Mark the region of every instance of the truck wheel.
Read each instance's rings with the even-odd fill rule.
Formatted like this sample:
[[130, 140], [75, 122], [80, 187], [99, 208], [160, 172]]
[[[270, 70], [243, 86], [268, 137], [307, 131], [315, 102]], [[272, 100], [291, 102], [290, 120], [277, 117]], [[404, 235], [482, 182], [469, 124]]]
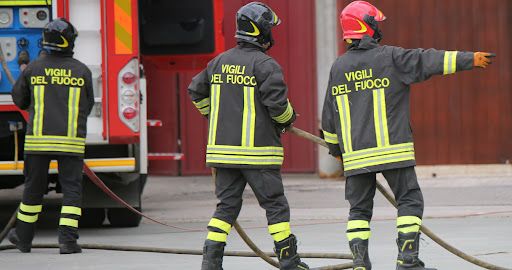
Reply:
[[[107, 215], [110, 223], [113, 227], [138, 227], [142, 218], [142, 217], [136, 214], [125, 208], [110, 208]], [[136, 207], [134, 208], [140, 211], [141, 209], [140, 207]]]
[[80, 223], [79, 223], [81, 228], [90, 228], [101, 227], [105, 219], [105, 209], [103, 208], [86, 208], [82, 209], [82, 214], [80, 219]]

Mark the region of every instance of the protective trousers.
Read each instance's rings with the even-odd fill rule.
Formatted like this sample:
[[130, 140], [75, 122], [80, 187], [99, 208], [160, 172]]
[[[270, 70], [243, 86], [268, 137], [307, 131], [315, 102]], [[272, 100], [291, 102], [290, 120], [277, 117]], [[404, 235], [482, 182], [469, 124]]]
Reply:
[[25, 186], [22, 199], [17, 216], [16, 232], [21, 242], [27, 244], [31, 243], [34, 237], [35, 224], [42, 209], [43, 196], [47, 190], [47, 179], [49, 166], [52, 159], [58, 161], [59, 181], [62, 187], [63, 199], [59, 224], [59, 243], [68, 243], [75, 242], [79, 238], [78, 231], [78, 224], [81, 213], [82, 187], [82, 178], [83, 158], [77, 156], [55, 155], [44, 155], [26, 154], [24, 163]]
[[[349, 221], [347, 227], [347, 236], [354, 256], [357, 260], [357, 266], [367, 270], [371, 269], [371, 265], [368, 258], [368, 240], [371, 234], [369, 223], [372, 217], [373, 211], [373, 201], [376, 189], [376, 173], [368, 173], [347, 177], [346, 184], [346, 198], [350, 204], [350, 212]], [[386, 170], [382, 172], [393, 192], [398, 205], [397, 230], [399, 234], [410, 233], [418, 233], [422, 222], [422, 218], [424, 207], [423, 197], [417, 179], [414, 167], [407, 167], [398, 169]]]
[[275, 242], [279, 242], [289, 237], [291, 233], [289, 221], [290, 219], [290, 209], [286, 198], [279, 169], [243, 169], [217, 168], [216, 173], [215, 193], [219, 201], [213, 217], [208, 225], [209, 232], [207, 238], [208, 240], [225, 243], [232, 225], [236, 220], [240, 212], [242, 205], [242, 196], [247, 183], [250, 185], [261, 207], [266, 210], [266, 214], [269, 227], [269, 232], [273, 237]]

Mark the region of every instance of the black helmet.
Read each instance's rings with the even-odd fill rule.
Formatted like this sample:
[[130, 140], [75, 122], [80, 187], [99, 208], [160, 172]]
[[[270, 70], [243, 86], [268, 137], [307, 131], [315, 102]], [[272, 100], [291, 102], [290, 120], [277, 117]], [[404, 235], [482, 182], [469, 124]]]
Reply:
[[281, 21], [270, 7], [260, 2], [252, 2], [239, 9], [236, 15], [237, 30], [235, 36], [238, 40], [251, 43], [262, 48], [264, 44], [270, 43], [270, 48], [274, 43], [271, 32], [271, 28], [281, 23]]
[[75, 40], [78, 35], [78, 33], [74, 26], [68, 21], [62, 18], [58, 18], [48, 23], [45, 27], [43, 31], [43, 41], [42, 43], [44, 48], [51, 51], [55, 51], [67, 53], [72, 53], [73, 51]]

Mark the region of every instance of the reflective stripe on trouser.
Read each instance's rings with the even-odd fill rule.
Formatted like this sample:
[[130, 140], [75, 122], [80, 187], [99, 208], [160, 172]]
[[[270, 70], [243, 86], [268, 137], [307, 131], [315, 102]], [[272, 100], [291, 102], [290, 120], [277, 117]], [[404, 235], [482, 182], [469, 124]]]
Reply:
[[371, 234], [370, 226], [369, 225], [369, 221], [365, 220], [350, 220], [347, 224], [347, 228], [346, 233], [348, 240], [351, 241], [354, 239], [358, 238], [362, 240], [366, 240], [370, 238]]
[[[261, 207], [266, 210], [266, 215], [268, 224], [276, 224], [290, 221], [290, 213], [288, 203], [284, 195], [284, 191], [279, 169], [243, 169], [217, 168], [216, 172], [215, 193], [219, 201], [213, 217], [228, 224], [233, 224], [236, 220], [242, 206], [242, 196], [247, 183], [250, 185]], [[223, 231], [222, 230], [215, 230], [220, 233]]]
[[209, 232], [208, 231], [207, 239], [210, 240], [217, 242], [225, 242], [227, 241], [227, 237], [231, 230], [232, 226], [232, 225], [222, 220], [216, 218], [212, 218], [208, 224], [208, 228]]
[[422, 223], [422, 219], [418, 217], [414, 216], [401, 216], [397, 218], [397, 229], [399, 233], [406, 233], [419, 232]]
[[[26, 177], [22, 203], [26, 205], [41, 205], [43, 196], [47, 190], [47, 179], [49, 164], [52, 159], [56, 159], [58, 163], [58, 167], [59, 175], [58, 179], [61, 185], [63, 196], [63, 206], [73, 206], [63, 208], [64, 213], [61, 217], [75, 220], [72, 222], [65, 222], [66, 226], [59, 226], [59, 243], [68, 242], [74, 242], [78, 237], [78, 228], [67, 225], [78, 225], [79, 209], [81, 205], [82, 193], [82, 178], [83, 158], [77, 156], [55, 155], [39, 155], [27, 154], [25, 157], [25, 165], [24, 172]], [[25, 228], [19, 228], [17, 224], [17, 232], [22, 242], [31, 242], [33, 238], [33, 227], [21, 226]]]
[[276, 243], [284, 240], [288, 238], [291, 234], [290, 222], [280, 222], [282, 223], [273, 224], [268, 226], [268, 231], [271, 235]]
[[38, 216], [39, 214], [42, 210], [42, 205], [40, 204], [36, 205], [32, 205], [24, 204], [23, 202], [19, 204], [19, 209], [17, 215], [17, 219], [24, 222], [29, 223], [34, 223], [38, 220]]

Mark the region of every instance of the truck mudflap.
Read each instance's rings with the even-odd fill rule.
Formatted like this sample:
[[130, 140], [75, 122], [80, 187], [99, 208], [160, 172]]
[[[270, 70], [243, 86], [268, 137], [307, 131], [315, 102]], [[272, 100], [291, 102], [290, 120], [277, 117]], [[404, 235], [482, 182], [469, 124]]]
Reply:
[[[137, 172], [136, 162], [135, 158], [103, 158], [101, 159], [86, 159], [85, 162], [94, 172], [105, 173], [114, 172], [118, 173], [125, 172]], [[23, 175], [24, 162], [22, 161], [14, 162], [16, 161], [0, 161], [0, 175]], [[58, 174], [58, 166], [56, 161], [52, 161], [50, 165], [49, 172], [51, 174]]]

